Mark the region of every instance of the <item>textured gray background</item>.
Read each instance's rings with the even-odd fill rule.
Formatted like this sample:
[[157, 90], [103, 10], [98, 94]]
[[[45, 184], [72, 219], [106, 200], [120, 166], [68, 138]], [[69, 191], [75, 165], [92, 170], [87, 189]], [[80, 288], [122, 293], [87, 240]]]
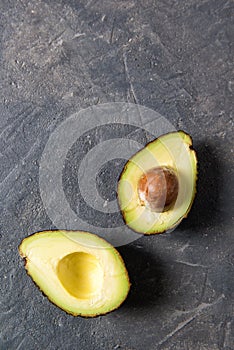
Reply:
[[[38, 0], [24, 1], [0, 0], [0, 84], [0, 235], [1, 254], [0, 271], [0, 350], [63, 349], [185, 350], [234, 350], [234, 311], [233, 220], [233, 121], [231, 113], [234, 84], [232, 73], [233, 45], [233, 2], [216, 0], [104, 1], [80, 0], [54, 1]], [[159, 111], [177, 128], [186, 130], [192, 135], [199, 159], [199, 180], [197, 197], [189, 217], [171, 234], [141, 238], [133, 243], [119, 249], [125, 260], [132, 283], [132, 290], [127, 300], [120, 309], [107, 315], [93, 319], [73, 318], [48, 302], [27, 276], [17, 252], [17, 248], [22, 238], [38, 230], [54, 228], [43, 207], [39, 192], [38, 167], [41, 154], [51, 132], [66, 118], [81, 108], [108, 101], [125, 101], [136, 102]], [[100, 174], [98, 185], [103, 197], [113, 198], [114, 184], [105, 168]], [[73, 183], [65, 183], [68, 198]], [[100, 141], [100, 132], [93, 134], [95, 143]], [[119, 169], [124, 165], [117, 160]], [[102, 184], [110, 181], [107, 188]]]

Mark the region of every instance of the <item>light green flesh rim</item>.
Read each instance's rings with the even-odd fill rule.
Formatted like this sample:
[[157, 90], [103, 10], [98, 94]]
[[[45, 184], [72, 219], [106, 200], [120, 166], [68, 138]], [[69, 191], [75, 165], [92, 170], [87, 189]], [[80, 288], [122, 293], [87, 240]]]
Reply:
[[[96, 235], [90, 233], [79, 231], [46, 231], [39, 232], [24, 239], [19, 248], [20, 255], [26, 259], [26, 268], [28, 273], [46, 296], [55, 304], [67, 312], [73, 315], [90, 316], [95, 316], [109, 312], [117, 308], [125, 299], [129, 291], [130, 285], [127, 271], [122, 259], [117, 250], [104, 240]], [[100, 293], [88, 299], [79, 299], [71, 295], [64, 287], [58, 277], [57, 270], [58, 263], [63, 257], [75, 252], [83, 252], [95, 256], [103, 270], [103, 284]]]
[[[129, 227], [137, 232], [147, 234], [161, 233], [174, 227], [187, 215], [191, 207], [196, 191], [197, 165], [197, 161], [195, 151], [191, 149], [192, 141], [189, 135], [181, 131], [164, 135], [149, 144], [130, 159], [122, 172], [118, 186], [118, 198], [120, 207], [126, 223]], [[167, 211], [159, 213], [151, 211], [140, 202], [137, 188], [139, 180], [143, 174], [149, 170], [159, 166], [168, 166], [173, 168], [177, 175], [179, 184], [179, 190], [177, 199], [173, 208]]]

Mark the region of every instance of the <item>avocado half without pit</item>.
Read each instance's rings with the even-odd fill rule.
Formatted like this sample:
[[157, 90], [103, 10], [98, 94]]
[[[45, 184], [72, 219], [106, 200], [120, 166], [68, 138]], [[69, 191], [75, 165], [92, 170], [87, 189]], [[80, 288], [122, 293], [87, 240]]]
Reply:
[[196, 153], [192, 148], [192, 140], [190, 136], [182, 131], [165, 134], [151, 142], [143, 149], [134, 155], [127, 163], [120, 177], [118, 185], [118, 199], [121, 211], [126, 224], [132, 229], [137, 232], [145, 234], [151, 234], [162, 233], [177, 226], [187, 215], [191, 208], [196, 193], [197, 163]]
[[19, 247], [20, 254], [25, 260], [25, 267], [28, 273], [41, 290], [48, 298], [52, 302], [65, 311], [75, 316], [79, 315], [82, 316], [91, 317], [106, 313], [118, 308], [127, 296], [130, 286], [128, 274], [123, 261], [116, 249], [103, 239], [93, 234], [80, 231], [44, 231], [32, 235], [24, 239]]

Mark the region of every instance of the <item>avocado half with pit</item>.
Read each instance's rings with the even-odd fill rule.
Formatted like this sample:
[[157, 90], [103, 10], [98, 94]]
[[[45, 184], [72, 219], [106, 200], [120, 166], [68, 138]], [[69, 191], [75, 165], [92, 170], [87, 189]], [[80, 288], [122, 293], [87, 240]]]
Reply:
[[145, 234], [151, 234], [162, 233], [177, 226], [187, 215], [191, 208], [196, 193], [197, 163], [196, 153], [192, 148], [192, 139], [188, 134], [182, 131], [178, 131], [163, 135], [146, 145], [146, 147], [138, 152], [127, 162], [121, 175], [118, 185], [118, 199], [121, 211], [126, 224], [132, 229], [137, 232]]
[[75, 316], [79, 315], [82, 316], [91, 317], [106, 313], [118, 308], [127, 296], [130, 286], [128, 274], [123, 261], [120, 255], [116, 249], [103, 239], [93, 234], [80, 231], [46, 231], [36, 233], [24, 239], [19, 247], [20, 254], [26, 261], [25, 267], [28, 273], [41, 290], [48, 298], [52, 302], [65, 311]]

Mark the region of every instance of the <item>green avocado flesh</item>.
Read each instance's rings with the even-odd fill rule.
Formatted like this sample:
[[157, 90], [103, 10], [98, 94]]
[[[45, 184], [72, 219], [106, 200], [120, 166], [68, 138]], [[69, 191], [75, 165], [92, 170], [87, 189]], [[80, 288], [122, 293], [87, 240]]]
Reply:
[[20, 256], [26, 260], [25, 267], [28, 273], [41, 290], [48, 298], [52, 302], [65, 311], [75, 316], [79, 315], [82, 316], [91, 317], [106, 313], [118, 308], [127, 296], [130, 286], [128, 274], [123, 261], [116, 249], [103, 239], [91, 233], [79, 231], [45, 231], [36, 233], [24, 239], [19, 247]]
[[[192, 147], [192, 141], [190, 136], [182, 131], [165, 134], [151, 142], [143, 149], [134, 155], [127, 163], [120, 177], [118, 185], [118, 200], [122, 214], [127, 225], [132, 229], [137, 232], [145, 234], [154, 234], [164, 232], [178, 225], [182, 219], [186, 217], [190, 209], [196, 192], [197, 164], [196, 154]], [[162, 210], [158, 213], [144, 203], [139, 196], [139, 189], [138, 185], [141, 178], [148, 172], [159, 167], [172, 169], [178, 180], [178, 192], [175, 202], [168, 210]]]

